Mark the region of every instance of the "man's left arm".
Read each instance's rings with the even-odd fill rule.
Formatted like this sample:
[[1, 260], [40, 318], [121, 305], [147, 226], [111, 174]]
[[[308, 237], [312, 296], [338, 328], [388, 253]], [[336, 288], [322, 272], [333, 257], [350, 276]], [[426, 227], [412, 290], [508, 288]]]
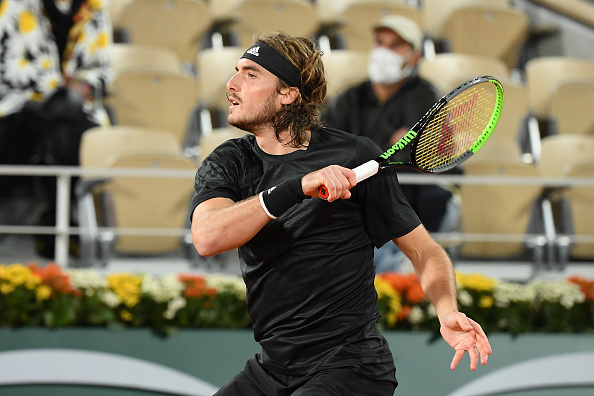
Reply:
[[445, 341], [456, 350], [450, 368], [455, 369], [467, 350], [470, 357], [470, 367], [472, 371], [476, 369], [479, 359], [484, 366], [487, 362], [488, 356], [492, 351], [486, 335], [479, 324], [458, 310], [457, 301], [457, 291], [455, 274], [451, 260], [443, 248], [433, 240], [422, 224], [407, 234], [392, 240], [412, 262], [416, 274], [427, 297], [435, 307], [440, 323], [440, 332]]

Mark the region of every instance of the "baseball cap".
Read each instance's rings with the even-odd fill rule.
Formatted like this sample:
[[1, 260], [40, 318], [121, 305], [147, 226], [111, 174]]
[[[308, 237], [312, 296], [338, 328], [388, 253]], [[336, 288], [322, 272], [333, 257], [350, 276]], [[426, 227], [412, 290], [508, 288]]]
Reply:
[[386, 28], [395, 32], [414, 47], [415, 50], [420, 51], [422, 47], [423, 34], [418, 24], [411, 19], [400, 15], [387, 15], [382, 17], [378, 23], [373, 28], [374, 31], [380, 28]]

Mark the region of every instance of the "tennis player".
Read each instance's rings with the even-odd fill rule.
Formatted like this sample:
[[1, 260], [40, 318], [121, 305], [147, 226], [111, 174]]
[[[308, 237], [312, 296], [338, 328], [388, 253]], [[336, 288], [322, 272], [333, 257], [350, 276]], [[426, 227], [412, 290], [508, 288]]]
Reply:
[[[276, 33], [257, 39], [238, 61], [236, 74], [228, 81], [229, 123], [248, 132], [245, 137], [224, 142], [204, 160], [196, 174], [191, 227], [194, 245], [202, 256], [210, 256], [239, 247], [241, 271], [247, 288], [247, 301], [255, 338], [263, 350], [247, 362], [244, 369], [216, 394], [245, 396], [392, 395], [397, 385], [393, 355], [378, 327], [377, 296], [374, 285], [373, 247], [393, 242], [411, 259], [424, 291], [436, 309], [443, 338], [456, 350], [450, 368], [455, 369], [467, 350], [470, 357], [470, 369], [475, 370], [479, 362], [486, 364], [491, 348], [481, 326], [457, 310], [456, 285], [452, 264], [446, 253], [430, 236], [402, 194], [395, 172], [382, 172], [357, 185], [352, 168], [381, 154], [381, 150], [369, 139], [320, 126], [318, 109], [327, 93], [321, 54], [312, 40]], [[330, 193], [327, 200], [319, 199], [317, 189], [324, 184]]]

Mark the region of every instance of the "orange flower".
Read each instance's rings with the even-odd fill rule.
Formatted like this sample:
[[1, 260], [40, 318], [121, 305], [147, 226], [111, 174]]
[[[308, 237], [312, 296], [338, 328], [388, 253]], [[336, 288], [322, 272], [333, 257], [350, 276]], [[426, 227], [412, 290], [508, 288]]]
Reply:
[[187, 297], [200, 297], [204, 296], [209, 297], [213, 297], [217, 294], [217, 290], [213, 288], [207, 286], [205, 278], [201, 276], [197, 275], [180, 274], [178, 278], [185, 285], [184, 294]]
[[408, 301], [413, 304], [418, 304], [426, 299], [425, 294], [419, 282], [418, 281], [416, 282], [411, 284], [406, 291], [406, 292], [405, 296]]
[[585, 296], [586, 299], [590, 301], [594, 301], [594, 281], [589, 281], [579, 276], [573, 276], [568, 278], [569, 282], [579, 285], [582, 292]]
[[389, 282], [394, 289], [409, 302], [413, 304], [417, 304], [421, 302], [425, 299], [425, 295], [415, 273], [404, 274], [392, 272], [379, 274], [378, 276]]
[[410, 314], [412, 310], [412, 307], [407, 305], [403, 305], [401, 310], [398, 314], [398, 320], [403, 320], [407, 318]]
[[73, 287], [70, 282], [70, 277], [62, 271], [61, 267], [54, 263], [50, 263], [44, 267], [40, 267], [37, 263], [32, 262], [27, 264], [27, 267], [37, 276], [41, 279], [43, 284], [49, 287], [54, 291], [63, 294], [71, 294], [77, 296], [81, 296], [81, 291]]

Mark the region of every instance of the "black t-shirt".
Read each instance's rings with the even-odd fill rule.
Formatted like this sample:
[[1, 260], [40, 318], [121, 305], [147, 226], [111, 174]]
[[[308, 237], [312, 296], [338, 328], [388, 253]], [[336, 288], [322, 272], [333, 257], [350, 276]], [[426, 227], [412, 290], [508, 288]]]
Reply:
[[[239, 249], [242, 274], [247, 287], [247, 302], [255, 337], [263, 348], [259, 358], [263, 366], [270, 371], [290, 375], [305, 375], [329, 367], [361, 366], [370, 363], [392, 362], [391, 352], [376, 325], [379, 315], [376, 310], [377, 296], [374, 286], [373, 246], [380, 246], [391, 239], [407, 234], [421, 223], [402, 194], [394, 172], [381, 172], [353, 188], [351, 199], [328, 202], [321, 199], [306, 199], [267, 224], [255, 237]], [[309, 148], [278, 156], [266, 154], [259, 147], [253, 134], [225, 142], [207, 157], [198, 170], [195, 182], [196, 193], [193, 199], [194, 206], [210, 198], [223, 197], [238, 201], [251, 197], [289, 178], [298, 177], [331, 164], [337, 164], [351, 168], [378, 156], [382, 152], [370, 140], [340, 131], [325, 128], [313, 131]]]

